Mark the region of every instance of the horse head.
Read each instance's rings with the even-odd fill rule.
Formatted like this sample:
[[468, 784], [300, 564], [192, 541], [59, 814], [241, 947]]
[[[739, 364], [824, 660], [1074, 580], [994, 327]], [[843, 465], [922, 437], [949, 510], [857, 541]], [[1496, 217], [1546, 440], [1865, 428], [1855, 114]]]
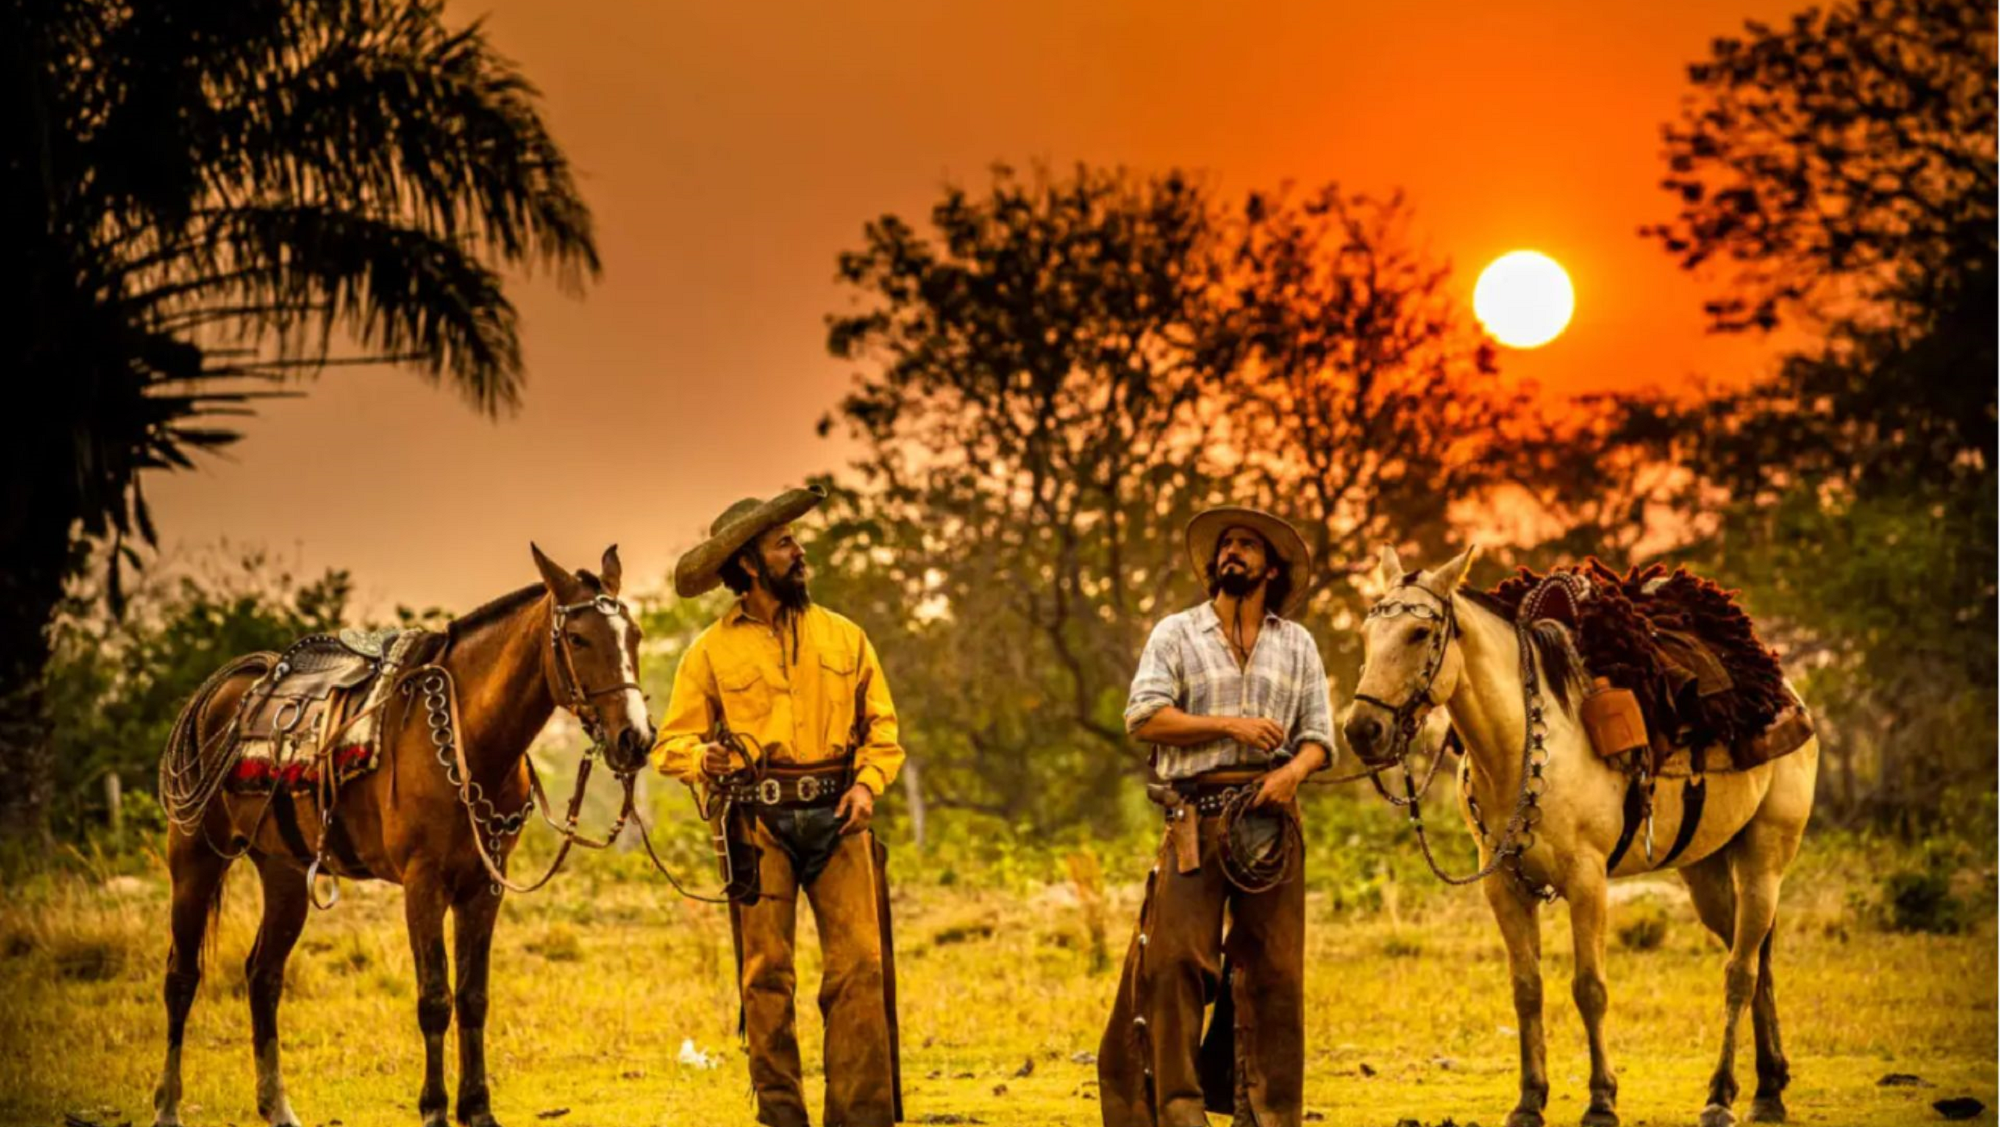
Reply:
[[653, 741], [653, 729], [638, 676], [640, 630], [632, 613], [619, 598], [622, 570], [615, 544], [603, 553], [600, 574], [563, 569], [531, 543], [531, 551], [551, 601], [550, 628], [544, 655], [544, 672], [556, 703], [574, 713], [594, 740], [603, 746], [607, 765], [624, 775], [643, 766]]
[[1376, 574], [1382, 594], [1361, 625], [1364, 650], [1363, 666], [1342, 729], [1349, 746], [1367, 766], [1386, 766], [1403, 756], [1427, 715], [1453, 695], [1464, 672], [1464, 656], [1457, 637], [1457, 619], [1453, 598], [1477, 554], [1476, 544], [1433, 571], [1406, 571], [1393, 548], [1383, 547]]

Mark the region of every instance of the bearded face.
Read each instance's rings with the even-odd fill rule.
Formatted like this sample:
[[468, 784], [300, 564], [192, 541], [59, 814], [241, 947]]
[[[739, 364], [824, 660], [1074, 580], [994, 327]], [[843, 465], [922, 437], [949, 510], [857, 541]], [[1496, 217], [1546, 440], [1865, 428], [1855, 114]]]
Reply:
[[811, 601], [808, 586], [808, 565], [801, 554], [787, 566], [782, 564], [776, 565], [785, 568], [781, 572], [776, 570], [768, 563], [760, 565], [760, 576], [766, 588], [776, 599], [782, 608], [795, 611], [804, 609]]
[[1219, 592], [1237, 598], [1246, 596], [1268, 581], [1272, 571], [1268, 547], [1258, 533], [1242, 528], [1229, 528], [1218, 540], [1215, 558], [1210, 568], [1210, 589], [1212, 594]]
[[781, 608], [792, 611], [803, 610], [811, 601], [807, 583], [809, 570], [804, 552], [792, 535], [788, 524], [765, 533], [750, 557], [758, 580], [777, 601]]

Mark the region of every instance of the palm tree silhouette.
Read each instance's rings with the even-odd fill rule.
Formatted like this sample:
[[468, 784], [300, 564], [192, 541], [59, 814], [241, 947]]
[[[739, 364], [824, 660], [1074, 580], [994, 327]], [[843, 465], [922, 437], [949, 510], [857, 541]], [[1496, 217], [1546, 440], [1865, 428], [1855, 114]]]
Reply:
[[0, 833], [42, 832], [49, 776], [39, 680], [47, 655], [46, 626], [67, 575], [86, 563], [90, 543], [110, 547], [109, 594], [118, 603], [119, 565], [155, 536], [142, 487], [142, 470], [188, 468], [194, 455], [236, 441], [238, 420], [294, 379], [336, 364], [394, 361], [455, 390], [482, 414], [499, 415], [516, 406], [524, 382], [516, 317], [500, 276], [506, 266], [545, 266], [574, 291], [599, 270], [589, 211], [537, 108], [538, 93], [476, 26], [453, 31], [428, 0], [152, 0], [8, 0], [0, 9], [0, 57], [10, 110], [0, 131], [9, 308], [23, 319], [0, 340], [18, 415], [9, 431], [0, 541]]

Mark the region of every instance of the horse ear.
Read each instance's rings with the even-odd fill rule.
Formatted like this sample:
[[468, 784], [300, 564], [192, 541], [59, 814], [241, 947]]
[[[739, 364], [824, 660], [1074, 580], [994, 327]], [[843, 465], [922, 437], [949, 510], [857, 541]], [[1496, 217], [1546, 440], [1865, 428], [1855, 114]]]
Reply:
[[1441, 595], [1448, 596], [1455, 592], [1464, 580], [1478, 554], [1478, 547], [1476, 543], [1470, 545], [1461, 553], [1431, 573], [1429, 586]]
[[580, 583], [575, 577], [556, 564], [531, 542], [531, 552], [546, 587], [558, 601], [566, 604], [578, 601]]
[[1397, 553], [1392, 546], [1385, 544], [1380, 551], [1377, 574], [1377, 580], [1382, 592], [1385, 593], [1394, 588], [1406, 573]]
[[622, 566], [617, 553], [617, 545], [613, 544], [604, 552], [601, 562], [601, 580], [607, 594], [615, 598], [620, 592], [622, 572]]

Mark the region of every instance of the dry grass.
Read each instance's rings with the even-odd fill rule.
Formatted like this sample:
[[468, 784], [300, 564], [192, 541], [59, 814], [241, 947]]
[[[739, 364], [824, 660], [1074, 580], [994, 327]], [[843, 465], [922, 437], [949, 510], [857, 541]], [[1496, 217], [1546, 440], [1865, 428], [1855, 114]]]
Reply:
[[[749, 1124], [753, 1117], [736, 1027], [727, 926], [719, 909], [677, 901], [662, 884], [616, 878], [601, 864], [564, 876], [550, 892], [509, 902], [498, 934], [490, 1041], [497, 1113], [509, 1124], [538, 1123], [537, 1112], [568, 1107], [558, 1124]], [[1093, 1053], [1117, 970], [1100, 962], [1099, 920], [1109, 920], [1109, 945], [1121, 950], [1138, 889], [1086, 864], [1055, 860], [1041, 886], [1020, 894], [903, 880], [897, 896], [907, 1104], [912, 1121], [1052, 1125], [1096, 1123]], [[1513, 1101], [1516, 1049], [1502, 951], [1477, 895], [1405, 887], [1369, 913], [1339, 912], [1326, 892], [1311, 896], [1308, 1107], [1328, 1124], [1393, 1124], [1400, 1118], [1498, 1124]], [[1778, 948], [1794, 1121], [1829, 1125], [1931, 1122], [1930, 1101], [1953, 1094], [1995, 1102], [1995, 937], [1990, 917], [1962, 936], [1886, 934], [1851, 920], [1838, 858], [1813, 857], [1790, 885]], [[149, 1095], [164, 1044], [160, 986], [166, 907], [164, 881], [45, 878], [17, 888], [0, 916], [0, 1122], [59, 1123], [67, 1111], [107, 1124], [150, 1122]], [[292, 963], [282, 1022], [291, 1096], [308, 1124], [410, 1124], [422, 1065], [398, 889], [350, 885], [338, 909], [314, 917]], [[1614, 913], [1648, 919], [1647, 934], [1613, 956], [1611, 1035], [1627, 1124], [1691, 1124], [1719, 1039], [1721, 954], [1668, 883], [1653, 895], [1622, 895]], [[185, 1115], [192, 1125], [256, 1123], [242, 963], [253, 938], [257, 888], [239, 872], [189, 1034]], [[1579, 1024], [1568, 1001], [1566, 914], [1544, 913], [1553, 1123], [1575, 1122], [1583, 1108], [1586, 1064]], [[801, 937], [801, 1037], [815, 1059], [817, 955], [809, 921]], [[684, 1037], [724, 1060], [714, 1071], [682, 1067], [674, 1059]], [[1878, 1086], [1890, 1072], [1915, 1073], [1932, 1087]]]

